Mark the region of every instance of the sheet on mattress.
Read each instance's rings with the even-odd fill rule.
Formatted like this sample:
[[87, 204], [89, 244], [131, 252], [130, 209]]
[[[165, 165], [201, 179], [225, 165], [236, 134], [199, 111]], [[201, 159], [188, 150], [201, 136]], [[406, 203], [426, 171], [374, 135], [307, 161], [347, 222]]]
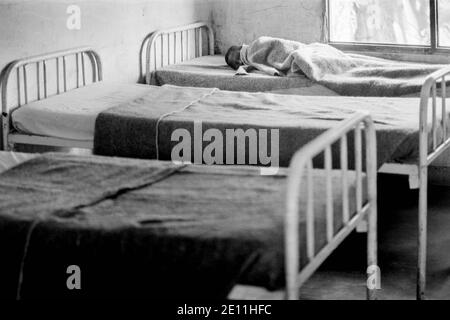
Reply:
[[136, 84], [121, 84], [101, 82], [73, 90], [63, 94], [51, 97], [47, 99], [30, 103], [12, 112], [12, 123], [15, 129], [22, 133], [38, 135], [83, 141], [93, 141], [95, 122], [99, 113], [112, 107], [117, 106], [145, 95], [152, 89], [148, 86]]
[[[98, 157], [78, 157], [60, 154], [49, 154], [30, 160], [0, 175], [0, 248], [3, 255], [0, 267], [1, 295], [15, 298], [18, 288], [22, 298], [37, 296], [65, 297], [69, 295], [112, 297], [208, 297], [224, 298], [235, 283], [263, 286], [273, 290], [284, 284], [283, 224], [286, 176], [284, 171], [274, 177], [261, 177], [257, 169], [245, 167], [176, 166], [169, 163]], [[316, 231], [316, 250], [320, 250], [326, 238], [324, 218], [326, 204], [321, 196], [315, 199]], [[80, 265], [84, 274], [83, 289], [76, 294], [65, 288], [66, 276], [65, 269], [72, 264]], [[333, 172], [335, 230], [338, 231], [342, 205], [341, 172]], [[313, 175], [317, 192], [325, 187], [325, 173], [319, 170]], [[351, 210], [354, 210], [355, 176], [349, 172]], [[25, 261], [22, 271], [23, 280], [21, 288], [17, 286], [21, 261]], [[304, 212], [300, 211], [300, 220], [304, 222]], [[24, 257], [25, 242], [28, 251]], [[307, 261], [303, 255], [302, 266]], [[302, 222], [302, 238], [305, 232]]]
[[[185, 88], [169, 86], [155, 88], [150, 94], [128, 104], [102, 112], [97, 119], [94, 144], [94, 153], [102, 155], [155, 159], [158, 155], [160, 160], [174, 160], [171, 153], [180, 142], [182, 138], [172, 139], [172, 134], [178, 129], [188, 130], [192, 148], [201, 141], [203, 133], [212, 128], [220, 131], [222, 137], [226, 137], [226, 130], [246, 129], [272, 129], [279, 130], [279, 165], [286, 167], [295, 151], [325, 131], [335, 126], [356, 112], [366, 111], [371, 113], [377, 129], [378, 153], [379, 166], [388, 161], [405, 161], [418, 156], [419, 102], [417, 98], [337, 97], [296, 96], [255, 93], [233, 92], [202, 88]], [[334, 159], [340, 159], [338, 147], [334, 151]], [[228, 140], [222, 144], [225, 159]], [[271, 147], [268, 133], [267, 145], [269, 151]], [[193, 154], [190, 159], [193, 163], [195, 159]], [[204, 142], [202, 152], [207, 147]], [[194, 132], [200, 126], [201, 130]]]
[[269, 92], [274, 91], [285, 94], [322, 95], [336, 95], [336, 93], [329, 89], [310, 80], [303, 76], [298, 75], [291, 77], [276, 77], [265, 74], [258, 71], [252, 72], [245, 76], [236, 76], [235, 71], [226, 65], [224, 56], [219, 55], [213, 56], [204, 56], [174, 65], [167, 66], [152, 73], [151, 84], [156, 85], [172, 85], [194, 87], [218, 88], [222, 90], [256, 92]]
[[0, 174], [26, 161], [34, 158], [38, 156], [39, 154], [24, 153], [16, 152], [0, 151]]

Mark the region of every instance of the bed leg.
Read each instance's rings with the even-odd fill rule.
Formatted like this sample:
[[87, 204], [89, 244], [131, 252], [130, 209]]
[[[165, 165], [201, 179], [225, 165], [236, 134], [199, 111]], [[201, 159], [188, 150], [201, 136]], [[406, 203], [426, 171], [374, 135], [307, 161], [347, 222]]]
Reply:
[[2, 116], [2, 150], [4, 151], [8, 151], [8, 139], [7, 139], [9, 131], [8, 128], [7, 124], [9, 120], [6, 113], [3, 113]]
[[367, 300], [377, 300], [377, 293], [381, 286], [381, 274], [380, 270], [378, 266], [378, 260], [377, 253], [378, 249], [377, 244], [377, 210], [374, 205], [370, 210], [367, 217], [368, 222], [367, 225], [367, 263], [368, 267], [367, 272]]
[[428, 167], [424, 166], [420, 168], [420, 181], [419, 200], [418, 223], [418, 258], [417, 281], [417, 300], [425, 300], [426, 280], [426, 273], [427, 251], [427, 207], [428, 175]]
[[419, 175], [417, 174], [410, 174], [409, 177], [409, 186], [411, 190], [415, 190], [420, 188], [420, 182]]

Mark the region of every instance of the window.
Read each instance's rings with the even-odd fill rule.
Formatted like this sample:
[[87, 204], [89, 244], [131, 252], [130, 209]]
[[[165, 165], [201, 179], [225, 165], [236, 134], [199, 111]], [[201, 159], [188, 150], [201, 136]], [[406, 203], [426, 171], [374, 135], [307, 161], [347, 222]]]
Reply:
[[344, 46], [359, 47], [372, 47], [403, 50], [411, 50], [431, 52], [450, 49], [450, 0], [328, 0], [328, 9], [329, 33], [328, 38], [331, 44]]
[[450, 48], [450, 0], [440, 0], [437, 5], [438, 19], [437, 18], [438, 24], [438, 37], [439, 41], [438, 42], [439, 46], [446, 47]]

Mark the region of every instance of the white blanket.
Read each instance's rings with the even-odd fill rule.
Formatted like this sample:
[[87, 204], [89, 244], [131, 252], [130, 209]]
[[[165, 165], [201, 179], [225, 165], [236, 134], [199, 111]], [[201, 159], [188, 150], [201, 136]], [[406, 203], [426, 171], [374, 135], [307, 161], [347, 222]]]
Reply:
[[22, 133], [38, 135], [82, 141], [93, 141], [95, 124], [98, 114], [105, 110], [131, 101], [145, 95], [152, 89], [151, 86], [136, 84], [118, 84], [112, 83], [100, 82], [43, 100], [30, 103], [16, 110], [12, 114], [12, 122], [15, 129]]
[[309, 44], [269, 37], [260, 37], [248, 46], [244, 46], [240, 57], [248, 64], [260, 70], [272, 75], [289, 76], [301, 74], [318, 83], [325, 86], [341, 95], [356, 96], [401, 96], [419, 92], [427, 76], [445, 66], [443, 65], [417, 64], [385, 60], [367, 56], [345, 53], [329, 45], [317, 43]]

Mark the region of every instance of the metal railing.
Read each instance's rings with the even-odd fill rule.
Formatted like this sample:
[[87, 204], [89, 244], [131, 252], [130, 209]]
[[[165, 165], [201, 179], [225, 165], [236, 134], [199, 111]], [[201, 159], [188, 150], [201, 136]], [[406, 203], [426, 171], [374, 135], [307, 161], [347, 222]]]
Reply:
[[[450, 66], [437, 71], [429, 76], [422, 87], [420, 105], [419, 149], [419, 209], [418, 250], [418, 269], [417, 292], [417, 298], [422, 300], [425, 296], [426, 280], [427, 240], [427, 218], [428, 196], [428, 166], [435, 160], [450, 146], [450, 139], [448, 135], [448, 119], [446, 97], [447, 87], [446, 78], [450, 73]], [[440, 112], [438, 112], [438, 96], [437, 89], [440, 81], [440, 95], [441, 101]], [[430, 133], [429, 118], [431, 112], [431, 135]], [[430, 104], [432, 109], [430, 110]]]
[[[299, 289], [304, 283], [343, 240], [367, 217], [368, 223], [368, 266], [377, 266], [377, 175], [376, 142], [375, 130], [371, 117], [366, 114], [358, 114], [334, 129], [328, 131], [307, 145], [295, 154], [291, 162], [287, 193], [287, 212], [285, 221], [286, 275], [286, 293], [288, 299], [299, 299]], [[333, 210], [334, 199], [332, 181], [333, 160], [331, 149], [334, 143], [339, 143], [342, 197], [342, 228], [336, 232], [334, 226], [335, 214]], [[317, 194], [326, 197], [326, 232], [327, 244], [317, 252], [316, 244], [314, 199]], [[351, 197], [349, 195], [348, 141], [347, 137], [350, 132], [354, 134], [354, 147], [355, 167], [354, 171], [356, 179], [355, 185], [356, 191], [355, 203], [356, 213], [350, 212]], [[306, 266], [300, 270], [300, 201], [301, 197], [306, 197], [306, 253], [307, 261]], [[313, 175], [314, 176], [313, 159], [324, 153], [325, 190], [315, 190]], [[365, 174], [363, 170], [363, 145], [362, 132], [364, 132], [365, 142]], [[368, 299], [376, 299], [376, 289], [368, 289]], [[367, 200], [364, 204], [363, 189], [367, 190]], [[306, 186], [306, 194], [301, 192], [302, 183]]]
[[[214, 55], [214, 34], [210, 25], [204, 22], [200, 22], [189, 25], [165, 30], [155, 31], [148, 40], [146, 48], [146, 83], [150, 85], [151, 81], [152, 72], [169, 65], [199, 57], [204, 55], [203, 40], [203, 34], [202, 30], [206, 31], [208, 46], [208, 55]], [[190, 52], [193, 46], [195, 52]]]
[[[0, 81], [2, 97], [2, 146], [3, 150], [8, 150], [8, 136], [10, 133], [10, 115], [13, 110], [33, 101], [37, 101], [48, 98], [50, 94], [48, 89], [51, 76], [49, 69], [49, 64], [53, 62], [55, 68], [53, 78], [56, 84], [54, 95], [58, 95], [69, 90], [68, 85], [69, 78], [68, 69], [68, 57], [73, 57], [75, 66], [76, 88], [82, 87], [90, 83], [101, 81], [103, 76], [102, 69], [102, 64], [99, 56], [92, 48], [86, 47], [82, 47], [21, 59], [11, 62], [3, 71]], [[17, 103], [13, 104], [8, 101], [11, 94], [8, 88], [14, 74], [16, 78]], [[92, 76], [90, 82], [87, 78], [86, 58], [88, 58], [91, 65], [90, 72]], [[36, 88], [36, 95], [32, 97], [29, 93], [29, 87]], [[28, 70], [32, 67], [34, 68], [33, 77], [29, 76]]]

